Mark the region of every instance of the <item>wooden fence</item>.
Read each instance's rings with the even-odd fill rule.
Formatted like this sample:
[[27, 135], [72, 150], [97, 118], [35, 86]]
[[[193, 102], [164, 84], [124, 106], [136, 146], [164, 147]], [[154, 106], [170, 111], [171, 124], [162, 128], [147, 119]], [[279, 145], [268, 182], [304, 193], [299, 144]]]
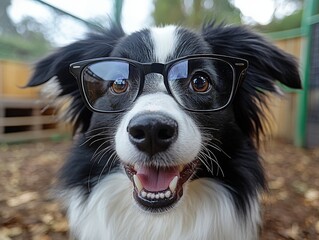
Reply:
[[[46, 107], [49, 103], [39, 98], [39, 88], [32, 88], [22, 89], [21, 87], [25, 85], [30, 75], [30, 67], [23, 63], [2, 60], [0, 63], [0, 142], [10, 142], [43, 138], [47, 138], [55, 135], [61, 133], [61, 126], [55, 122], [54, 109], [49, 108], [45, 111], [41, 110]], [[297, 92], [287, 90], [283, 97], [273, 97], [269, 99], [271, 117], [269, 134], [274, 137], [281, 138], [286, 140], [292, 142], [294, 138], [294, 130], [296, 126]], [[293, 55], [298, 59], [300, 58], [302, 41], [302, 38], [299, 37], [276, 41], [275, 44], [280, 48]]]
[[48, 107], [49, 103], [39, 97], [40, 88], [21, 88], [26, 84], [31, 73], [30, 67], [26, 64], [17, 62], [1, 60], [0, 63], [0, 142], [18, 142], [22, 141], [56, 137], [64, 131], [63, 125], [57, 123], [54, 109], [52, 107]]
[[[270, 114], [269, 118], [273, 121], [270, 121], [270, 127], [269, 134], [277, 138], [282, 139], [289, 142], [293, 142], [295, 135], [295, 131], [297, 127], [297, 118], [298, 92], [284, 88], [283, 91], [285, 95], [278, 97], [271, 96], [269, 100], [270, 108]], [[300, 37], [294, 37], [296, 38], [291, 38], [280, 40], [275, 41], [274, 44], [286, 52], [291, 54], [299, 61], [301, 55], [302, 43], [303, 39]]]

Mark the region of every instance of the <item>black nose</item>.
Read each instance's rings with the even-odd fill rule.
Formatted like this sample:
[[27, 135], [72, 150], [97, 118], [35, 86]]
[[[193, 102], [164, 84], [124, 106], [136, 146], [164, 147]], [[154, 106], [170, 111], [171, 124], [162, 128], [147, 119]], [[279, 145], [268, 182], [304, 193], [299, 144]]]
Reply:
[[153, 113], [148, 113], [136, 116], [131, 119], [128, 125], [127, 130], [129, 134], [129, 139], [139, 150], [149, 154], [151, 156], [159, 152], [165, 151], [172, 143], [176, 140], [178, 131], [178, 126], [177, 122], [173, 119], [163, 114]]

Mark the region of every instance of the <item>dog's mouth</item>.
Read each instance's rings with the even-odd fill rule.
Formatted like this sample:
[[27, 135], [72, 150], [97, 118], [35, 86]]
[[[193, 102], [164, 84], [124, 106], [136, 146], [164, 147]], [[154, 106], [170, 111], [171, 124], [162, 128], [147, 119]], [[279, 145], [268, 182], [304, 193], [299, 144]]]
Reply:
[[195, 160], [188, 164], [168, 167], [157, 167], [138, 165], [124, 165], [125, 170], [134, 187], [133, 195], [136, 201], [144, 210], [162, 212], [167, 210], [174, 206], [179, 201], [183, 195], [183, 186], [191, 177], [194, 174], [199, 163], [199, 160]]

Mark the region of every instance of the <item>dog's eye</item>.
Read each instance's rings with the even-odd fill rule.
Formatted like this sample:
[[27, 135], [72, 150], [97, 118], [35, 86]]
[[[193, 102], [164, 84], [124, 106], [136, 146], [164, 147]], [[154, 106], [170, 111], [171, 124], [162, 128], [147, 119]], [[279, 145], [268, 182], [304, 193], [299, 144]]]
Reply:
[[210, 80], [208, 76], [206, 74], [200, 73], [201, 74], [196, 74], [191, 78], [191, 82], [190, 85], [191, 89], [195, 91], [196, 92], [202, 92], [200, 93], [206, 92], [210, 89], [211, 83], [210, 85]]
[[124, 93], [128, 88], [128, 83], [126, 79], [116, 79], [112, 84], [112, 89], [114, 93], [119, 94]]

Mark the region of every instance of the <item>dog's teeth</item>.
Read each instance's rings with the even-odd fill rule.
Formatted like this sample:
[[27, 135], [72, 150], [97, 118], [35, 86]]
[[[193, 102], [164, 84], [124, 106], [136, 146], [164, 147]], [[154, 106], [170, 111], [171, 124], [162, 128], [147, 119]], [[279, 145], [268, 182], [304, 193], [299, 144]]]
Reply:
[[173, 194], [174, 190], [175, 191], [177, 184], [178, 180], [178, 176], [175, 176], [172, 181], [171, 181], [169, 185], [169, 188]]
[[140, 193], [140, 197], [152, 200], [157, 199], [157, 200], [160, 199], [170, 198], [171, 197], [173, 193], [169, 190], [167, 190], [163, 192], [156, 192], [158, 193], [152, 192], [147, 192], [147, 191], [143, 189]]
[[165, 192], [165, 197], [168, 198], [170, 197], [172, 193], [170, 192], [172, 191], [168, 190]]
[[137, 175], [133, 175], [133, 179], [136, 187], [137, 187], [139, 193], [143, 188], [143, 186], [140, 180]]
[[141, 191], [141, 195], [144, 199], [147, 195], [148, 194], [144, 191]]

